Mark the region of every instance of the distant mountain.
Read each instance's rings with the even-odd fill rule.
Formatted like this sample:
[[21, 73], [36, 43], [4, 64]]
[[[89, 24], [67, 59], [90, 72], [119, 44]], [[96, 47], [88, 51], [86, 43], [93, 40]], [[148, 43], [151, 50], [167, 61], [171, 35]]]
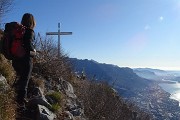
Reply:
[[170, 74], [166, 71], [158, 69], [146, 68], [136, 68], [133, 70], [143, 71], [147, 71], [152, 72], [156, 75], [160, 76], [164, 76]]
[[70, 60], [72, 64], [73, 68], [75, 72], [79, 72], [84, 71], [89, 79], [94, 79], [98, 81], [105, 81], [111, 85], [115, 86], [114, 87], [119, 89], [121, 88], [125, 89], [124, 88], [133, 90], [134, 89], [142, 89], [148, 86], [151, 82], [148, 80], [140, 77], [132, 71], [134, 70], [130, 68], [121, 68], [115, 65], [102, 63], [99, 63], [93, 60], [86, 60], [88, 59], [82, 60], [74, 58], [70, 58]]
[[145, 78], [151, 80], [157, 80], [158, 81], [163, 79], [154, 72], [150, 70], [146, 69], [134, 69], [133, 71], [139, 76], [143, 78]]
[[159, 82], [168, 81], [174, 80], [176, 77], [180, 76], [179, 71], [167, 71], [158, 69], [146, 68], [136, 68], [134, 69], [133, 69], [135, 73], [139, 76], [147, 79], [154, 80]]

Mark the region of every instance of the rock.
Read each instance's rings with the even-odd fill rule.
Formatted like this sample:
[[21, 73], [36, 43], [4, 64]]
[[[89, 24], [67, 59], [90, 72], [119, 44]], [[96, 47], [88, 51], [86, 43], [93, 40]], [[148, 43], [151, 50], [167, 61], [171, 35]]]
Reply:
[[[77, 99], [77, 97], [74, 93], [74, 90], [72, 85], [67, 81], [61, 78], [59, 79], [59, 83], [58, 87], [61, 91], [65, 93], [68, 98], [66, 100], [66, 110], [69, 111], [70, 115], [68, 116], [78, 117], [79, 115], [79, 117], [84, 115], [84, 110], [81, 104]], [[70, 120], [71, 120], [71, 118], [67, 119]]]
[[80, 116], [84, 114], [84, 112], [82, 106], [81, 107], [80, 102], [78, 106], [77, 104], [78, 102], [75, 100], [67, 99], [66, 102], [66, 107], [67, 105], [66, 109], [74, 116]]
[[32, 97], [33, 96], [45, 97], [44, 96], [43, 90], [39, 87], [35, 87], [32, 93]]
[[56, 117], [56, 115], [50, 111], [49, 112], [49, 108], [48, 110], [45, 106], [39, 105], [38, 106], [38, 110], [37, 108], [38, 111], [37, 118], [35, 119], [40, 120], [54, 120]]
[[59, 85], [61, 85], [57, 87], [60, 88], [61, 91], [65, 92], [66, 95], [70, 98], [76, 99], [78, 97], [74, 94], [74, 90], [71, 84], [67, 81], [61, 78], [59, 80]]
[[34, 107], [33, 108], [37, 106], [38, 105], [42, 105], [50, 109], [51, 109], [52, 105], [48, 103], [46, 99], [43, 97], [33, 97], [35, 98], [31, 98], [28, 103], [29, 108], [30, 107]]
[[[65, 105], [66, 111], [63, 112], [64, 119], [62, 120], [86, 120], [86, 118], [84, 116], [84, 110], [81, 104], [78, 100], [76, 95], [74, 94], [74, 90], [72, 85], [67, 81], [62, 78], [61, 77], [58, 81], [58, 82], [55, 86], [58, 91], [59, 89], [59, 92], [61, 92], [66, 95]], [[51, 97], [46, 96], [46, 100], [47, 99], [49, 103], [53, 104], [54, 103], [53, 99], [49, 98]], [[49, 94], [52, 90], [49, 86], [47, 90]], [[49, 82], [48, 80], [47, 83]]]
[[28, 103], [28, 106], [32, 107], [36, 107], [36, 105], [39, 105], [37, 104], [42, 105], [50, 109], [51, 109], [52, 106], [51, 105], [46, 99], [40, 87], [36, 87], [33, 91], [33, 94], [31, 98]]
[[77, 107], [74, 108], [68, 112], [72, 113], [70, 114], [73, 114], [73, 116], [81, 116], [82, 114], [82, 109], [80, 108], [75, 108]]
[[55, 104], [55, 102], [50, 96], [46, 95], [45, 97], [50, 104]]
[[0, 90], [1, 92], [5, 92], [9, 87], [9, 86], [5, 77], [0, 74]]
[[52, 90], [53, 89], [52, 82], [53, 80], [49, 77], [47, 77], [45, 81], [45, 85], [47, 90]]
[[68, 111], [64, 111], [64, 120], [74, 120], [74, 116]]

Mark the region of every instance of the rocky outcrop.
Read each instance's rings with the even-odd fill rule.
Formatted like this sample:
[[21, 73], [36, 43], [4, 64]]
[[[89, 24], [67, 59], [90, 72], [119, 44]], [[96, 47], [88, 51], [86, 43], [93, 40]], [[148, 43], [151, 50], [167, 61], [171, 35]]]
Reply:
[[[46, 86], [42, 87], [35, 85], [31, 86], [31, 88], [29, 98], [27, 105], [28, 110], [28, 114], [31, 114], [31, 116], [28, 116], [34, 119], [41, 120], [57, 120], [57, 116], [56, 114], [52, 112], [52, 106], [53, 100], [47, 97], [47, 95], [43, 92], [46, 91], [46, 93], [54, 92], [53, 91], [54, 86], [51, 86], [51, 84], [52, 80], [41, 79], [44, 81], [45, 85]], [[83, 105], [82, 104], [78, 99], [74, 92], [73, 86], [67, 81], [62, 78], [61, 77], [58, 81], [58, 84], [55, 86], [58, 92], [63, 93], [65, 97], [64, 102], [64, 107], [63, 105], [64, 110], [62, 112], [63, 120], [77, 120], [75, 119], [82, 120], [86, 120], [85, 118]], [[0, 76], [0, 90], [1, 92], [5, 91], [9, 88], [10, 88], [5, 78], [1, 74]]]
[[35, 107], [37, 106], [35, 105], [41, 105], [50, 109], [52, 107], [50, 103], [49, 103], [45, 97], [43, 92], [42, 91], [40, 87], [35, 87], [34, 90], [33, 94], [34, 93], [31, 99], [30, 100], [29, 99], [28, 106]]
[[74, 90], [72, 85], [67, 81], [62, 78], [60, 78], [58, 82], [60, 83], [57, 85], [56, 84], [57, 89], [58, 87], [60, 91], [65, 92], [63, 93], [67, 95], [66, 96], [70, 97], [69, 98], [75, 99], [78, 97], [74, 94]]
[[59, 84], [55, 86], [60, 89], [58, 90], [61, 91], [67, 96], [65, 107], [66, 107], [66, 111], [65, 112], [67, 116], [68, 114], [68, 120], [75, 120], [73, 119], [77, 118], [81, 120], [85, 120], [84, 113], [84, 109], [82, 104], [78, 99], [76, 95], [74, 94], [74, 90], [72, 85], [67, 81], [62, 78], [60, 78], [58, 82], [59, 82]]
[[49, 103], [45, 96], [43, 91], [41, 87], [34, 87], [31, 92], [31, 96], [27, 104], [28, 110], [32, 112], [31, 114], [35, 115], [32, 117], [37, 120], [55, 120], [56, 118], [56, 117], [55, 113], [51, 112], [52, 105]]
[[[51, 93], [56, 92], [52, 89], [56, 88], [58, 92], [62, 93], [66, 96], [64, 100], [63, 101], [65, 102], [64, 105], [65, 110], [62, 112], [64, 120], [76, 120], [74, 119], [82, 120], [86, 120], [84, 116], [84, 110], [82, 105], [80, 101], [79, 103], [77, 96], [74, 94], [74, 90], [72, 85], [67, 81], [62, 78], [59, 79], [57, 84], [55, 86], [51, 86], [52, 79], [51, 81], [49, 77], [48, 80], [45, 80], [44, 78], [45, 87], [43, 87], [46, 89], [46, 93]], [[57, 116], [52, 112], [52, 105], [50, 105], [54, 103], [54, 100], [47, 96], [43, 91], [45, 91], [43, 88], [37, 86], [33, 88], [31, 95], [31, 97], [28, 103], [29, 108], [34, 109], [36, 109], [35, 112], [36, 119], [41, 120], [56, 120]]]

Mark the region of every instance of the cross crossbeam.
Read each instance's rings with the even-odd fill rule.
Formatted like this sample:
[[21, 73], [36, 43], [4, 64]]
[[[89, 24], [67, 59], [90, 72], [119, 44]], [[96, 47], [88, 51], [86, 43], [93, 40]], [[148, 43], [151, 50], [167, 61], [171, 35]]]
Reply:
[[47, 32], [46, 35], [72, 35], [72, 32]]

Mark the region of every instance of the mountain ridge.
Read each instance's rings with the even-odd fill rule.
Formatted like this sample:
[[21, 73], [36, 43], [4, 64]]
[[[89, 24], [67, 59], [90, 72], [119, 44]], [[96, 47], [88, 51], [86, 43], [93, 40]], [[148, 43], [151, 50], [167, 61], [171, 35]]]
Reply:
[[72, 64], [74, 71], [77, 72], [84, 71], [89, 79], [93, 79], [106, 81], [107, 82], [112, 85], [112, 84], [116, 83], [116, 85], [128, 88], [135, 89], [143, 88], [147, 86], [151, 83], [148, 79], [143, 78], [139, 77], [136, 73], [134, 73], [133, 69], [126, 67], [119, 67], [116, 65], [101, 63], [99, 63], [93, 60], [83, 59], [71, 58], [69, 59]]

